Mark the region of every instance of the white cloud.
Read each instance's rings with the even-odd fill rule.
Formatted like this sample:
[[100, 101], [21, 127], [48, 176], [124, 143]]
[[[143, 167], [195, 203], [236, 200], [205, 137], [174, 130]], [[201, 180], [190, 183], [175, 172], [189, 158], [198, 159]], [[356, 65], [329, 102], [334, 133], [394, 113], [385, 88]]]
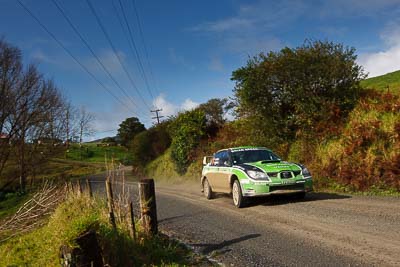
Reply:
[[161, 114], [161, 115], [166, 117], [170, 116], [175, 115], [180, 111], [191, 110], [193, 109], [199, 105], [199, 103], [195, 102], [189, 98], [185, 99], [183, 103], [179, 104], [175, 104], [167, 100], [164, 94], [160, 94], [153, 102], [153, 106], [162, 109]]
[[157, 108], [163, 109], [162, 110], [162, 115], [164, 116], [168, 116], [175, 115], [177, 112], [177, 106], [166, 100], [165, 96], [162, 94], [160, 94], [155, 100], [154, 98], [153, 105]]
[[192, 110], [198, 106], [200, 104], [196, 102], [195, 102], [189, 98], [185, 100], [181, 105], [181, 110]]
[[400, 69], [400, 34], [399, 23], [390, 23], [384, 30], [381, 35], [381, 38], [386, 46], [380, 51], [375, 52], [371, 53], [364, 53], [359, 56], [359, 62], [369, 74], [369, 77], [379, 76], [391, 72], [396, 71]]

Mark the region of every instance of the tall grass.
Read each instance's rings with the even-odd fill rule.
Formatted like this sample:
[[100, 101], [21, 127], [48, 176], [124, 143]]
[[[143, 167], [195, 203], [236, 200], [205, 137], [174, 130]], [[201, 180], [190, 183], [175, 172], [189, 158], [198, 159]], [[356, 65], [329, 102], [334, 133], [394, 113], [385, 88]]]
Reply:
[[[127, 227], [120, 223], [116, 230], [109, 224], [106, 204], [104, 200], [99, 198], [90, 198], [84, 195], [78, 196], [74, 195], [70, 195], [66, 201], [59, 206], [51, 216], [46, 225], [27, 234], [10, 239], [0, 244], [0, 266], [58, 266], [59, 262], [58, 253], [61, 245], [77, 246], [75, 239], [83, 233], [89, 230], [95, 230], [98, 238], [105, 262], [111, 266], [132, 266], [155, 265], [182, 265], [187, 264], [191, 257], [191, 252], [186, 249], [179, 244], [171, 241], [161, 235], [153, 238], [149, 238], [139, 233], [139, 237], [136, 243], [130, 236]], [[139, 224], [136, 228], [140, 229]]]

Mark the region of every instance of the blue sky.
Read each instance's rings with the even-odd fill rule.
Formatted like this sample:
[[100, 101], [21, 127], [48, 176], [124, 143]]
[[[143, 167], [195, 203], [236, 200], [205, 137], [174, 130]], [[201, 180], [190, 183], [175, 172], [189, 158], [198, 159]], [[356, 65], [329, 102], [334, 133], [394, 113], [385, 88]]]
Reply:
[[[400, 69], [400, 0], [374, 0], [280, 1], [240, 1], [230, 0], [174, 1], [136, 0], [136, 6], [140, 17], [151, 68], [146, 58], [131, 0], [121, 0], [150, 85], [150, 94], [140, 73], [137, 61], [130, 48], [113, 7], [119, 7], [119, 0], [91, 0], [114, 44], [119, 55], [148, 106], [156, 106], [163, 109], [162, 115], [171, 115], [180, 110], [189, 109], [213, 97], [231, 97], [234, 85], [230, 80], [232, 71], [245, 64], [248, 57], [262, 51], [279, 50], [285, 46], [294, 47], [302, 44], [305, 39], [320, 39], [340, 42], [356, 48], [359, 56], [358, 62], [373, 76]], [[112, 135], [116, 132], [102, 132], [116, 129], [122, 120], [136, 114], [149, 127], [152, 123], [150, 112], [132, 86], [85, 1], [71, 0], [58, 2], [110, 72], [135, 101], [136, 107], [131, 103], [109, 78], [70, 27], [50, 0], [21, 0], [91, 72], [95, 74], [125, 105], [118, 103], [74, 62], [28, 14], [13, 0], [0, 0], [0, 33], [7, 41], [21, 48], [26, 63], [35, 62], [46, 76], [54, 79], [65, 95], [76, 106], [84, 106], [96, 116], [95, 126], [97, 133], [95, 137]]]

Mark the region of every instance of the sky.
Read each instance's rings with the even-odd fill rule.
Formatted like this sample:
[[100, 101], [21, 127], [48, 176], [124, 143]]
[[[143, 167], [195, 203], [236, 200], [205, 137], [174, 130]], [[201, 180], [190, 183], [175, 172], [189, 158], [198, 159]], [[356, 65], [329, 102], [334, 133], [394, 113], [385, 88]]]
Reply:
[[[233, 97], [234, 82], [230, 80], [233, 71], [246, 64], [247, 59], [261, 52], [277, 51], [287, 46], [292, 48], [302, 45], [305, 40], [325, 40], [342, 43], [347, 46], [355, 47], [359, 63], [371, 77], [380, 75], [400, 69], [400, 0], [337, 0], [315, 1], [297, 0], [265, 1], [209, 0], [196, 1], [192, 0], [68, 0], [20, 0], [62, 44], [95, 78], [91, 76], [19, 5], [17, 0], [0, 0], [0, 35], [8, 42], [19, 47], [22, 51], [24, 64], [34, 63], [47, 78], [53, 79], [67, 99], [77, 107], [83, 106], [95, 115], [96, 119], [93, 124], [96, 134], [89, 138], [96, 138], [115, 135], [117, 127], [125, 118], [136, 116], [149, 128], [155, 121], [150, 110], [161, 108], [161, 115], [167, 117], [181, 111], [191, 109], [211, 98]], [[59, 11], [53, 1], [60, 6], [94, 53], [92, 54]], [[107, 34], [103, 32], [87, 1], [92, 5]], [[111, 76], [98, 63], [96, 56]]]

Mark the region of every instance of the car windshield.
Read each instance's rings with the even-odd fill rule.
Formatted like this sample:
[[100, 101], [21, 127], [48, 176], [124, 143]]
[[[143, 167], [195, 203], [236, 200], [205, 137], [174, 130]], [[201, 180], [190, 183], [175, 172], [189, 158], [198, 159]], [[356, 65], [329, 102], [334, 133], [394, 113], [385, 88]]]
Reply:
[[278, 156], [271, 152], [272, 151], [257, 149], [259, 150], [248, 150], [232, 151], [232, 155], [233, 163], [236, 164], [248, 163], [252, 162], [265, 161], [279, 161], [281, 160]]

